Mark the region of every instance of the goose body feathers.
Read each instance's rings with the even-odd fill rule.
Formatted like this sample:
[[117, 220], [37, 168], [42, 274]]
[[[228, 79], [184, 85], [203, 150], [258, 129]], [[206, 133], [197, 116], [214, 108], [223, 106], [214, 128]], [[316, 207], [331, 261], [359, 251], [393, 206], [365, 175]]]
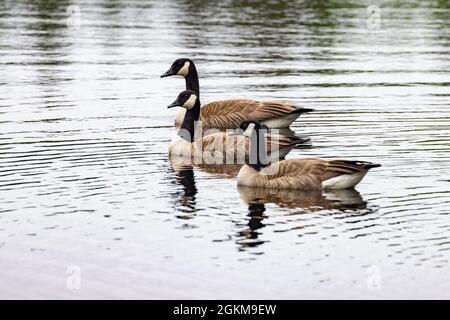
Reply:
[[371, 168], [379, 167], [380, 165], [367, 162], [340, 160], [326, 160], [315, 158], [309, 159], [295, 159], [283, 160], [263, 168], [259, 171], [248, 165], [243, 166], [238, 175], [238, 185], [256, 187], [282, 189], [310, 190], [331, 189], [343, 189], [352, 188], [357, 185]]
[[[249, 157], [251, 141], [243, 136], [229, 135], [223, 132], [219, 132], [202, 137], [192, 142], [187, 141], [179, 136], [174, 137], [169, 146], [169, 152], [171, 156], [195, 159], [196, 162], [210, 164], [229, 164], [238, 163], [243, 164], [245, 159]], [[268, 133], [267, 136], [267, 147], [269, 159], [274, 162], [285, 157], [295, 146], [306, 143], [307, 139], [296, 137], [288, 137], [281, 135], [276, 135]]]
[[[237, 129], [242, 121], [252, 119], [257, 120], [265, 124], [270, 128], [286, 128], [302, 114], [313, 111], [313, 109], [303, 108], [294, 106], [286, 102], [278, 101], [259, 101], [248, 99], [231, 99], [215, 101], [207, 104], [201, 108], [200, 115], [200, 119], [203, 127], [209, 128], [228, 129]], [[175, 125], [179, 126], [182, 122], [186, 113], [185, 109], [180, 109], [177, 113], [175, 119]]]

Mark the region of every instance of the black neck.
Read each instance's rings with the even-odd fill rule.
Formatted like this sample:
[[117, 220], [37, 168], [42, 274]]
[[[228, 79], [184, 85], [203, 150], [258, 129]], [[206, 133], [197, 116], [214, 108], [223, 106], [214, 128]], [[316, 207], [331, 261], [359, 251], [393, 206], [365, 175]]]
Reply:
[[193, 62], [191, 62], [190, 65], [189, 69], [188, 74], [185, 78], [186, 86], [186, 90], [190, 90], [194, 91], [197, 95], [199, 97], [200, 97], [199, 84], [198, 74], [195, 66]]
[[193, 108], [189, 109], [186, 110], [186, 115], [185, 113], [184, 119], [178, 132], [178, 135], [190, 143], [194, 141], [195, 128], [197, 123], [199, 119], [200, 111], [200, 102], [198, 98], [197, 98], [196, 102]]
[[269, 165], [269, 162], [267, 157], [266, 146], [265, 136], [259, 129], [255, 129], [252, 133], [250, 147], [250, 151], [249, 158], [246, 164], [258, 171], [265, 167]]

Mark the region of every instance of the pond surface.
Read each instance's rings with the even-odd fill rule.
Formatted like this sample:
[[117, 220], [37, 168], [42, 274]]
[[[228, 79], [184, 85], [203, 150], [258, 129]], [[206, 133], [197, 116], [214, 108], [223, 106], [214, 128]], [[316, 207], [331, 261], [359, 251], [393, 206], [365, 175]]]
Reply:
[[[0, 164], [0, 298], [267, 298], [450, 298], [450, 5], [448, 1], [270, 1], [257, 5], [250, 1], [72, 1], [1, 1], [0, 10]], [[288, 157], [350, 158], [381, 163], [382, 167], [371, 171], [355, 191], [318, 193], [272, 192], [236, 187], [236, 177], [217, 168], [177, 169], [168, 161], [167, 146], [172, 136], [175, 111], [165, 109], [184, 88], [183, 78], [158, 78], [177, 57], [190, 57], [197, 62], [203, 102], [238, 97], [287, 100], [317, 110], [298, 119], [291, 128], [312, 138], [312, 148], [293, 150]], [[380, 29], [367, 22], [367, 5], [381, 5]]]

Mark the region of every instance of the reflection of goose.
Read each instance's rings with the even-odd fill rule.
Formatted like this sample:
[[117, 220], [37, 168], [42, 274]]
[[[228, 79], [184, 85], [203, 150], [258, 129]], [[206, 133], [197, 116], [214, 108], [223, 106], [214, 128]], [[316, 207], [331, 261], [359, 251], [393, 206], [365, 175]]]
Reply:
[[242, 166], [241, 164], [219, 165], [218, 165], [199, 164], [198, 166], [201, 170], [206, 172], [210, 174], [213, 174], [223, 176], [230, 178], [235, 178], [237, 175], [239, 171]]
[[194, 173], [192, 167], [185, 166], [181, 164], [172, 164], [173, 169], [175, 170], [176, 176], [176, 183], [180, 184], [183, 188], [183, 192], [181, 195], [178, 191], [172, 195], [177, 199], [177, 207], [180, 206], [180, 211], [187, 212], [194, 212], [198, 211], [196, 208], [196, 200], [197, 188], [195, 182]]
[[264, 215], [265, 209], [266, 211], [264, 204], [260, 203], [250, 203], [248, 207], [249, 212], [248, 217], [250, 218], [247, 224], [246, 228], [238, 232], [239, 240], [236, 242], [242, 247], [255, 247], [265, 242], [257, 239], [260, 232], [256, 231], [265, 227], [265, 226], [262, 222], [265, 217]]
[[195, 196], [197, 192], [197, 189], [195, 183], [193, 170], [191, 169], [183, 169], [178, 171], [177, 172], [177, 181], [183, 186], [184, 194], [185, 197], [192, 198], [192, 200], [195, 200]]
[[256, 247], [266, 242], [258, 237], [262, 236], [260, 229], [265, 227], [263, 221], [266, 217], [264, 213], [266, 209], [264, 204], [273, 203], [283, 208], [300, 209], [306, 209], [307, 212], [313, 212], [328, 209], [340, 210], [357, 209], [362, 209], [366, 208], [366, 203], [357, 191], [353, 189], [325, 191], [317, 190], [304, 191], [281, 189], [268, 189], [238, 186], [238, 191], [242, 200], [248, 204], [249, 218], [246, 227], [238, 232], [238, 238], [237, 243], [241, 250], [251, 247]]
[[215, 175], [219, 177], [234, 178], [236, 177], [239, 171], [243, 164], [228, 164], [224, 165], [220, 164], [195, 164], [191, 159], [187, 159], [183, 157], [171, 156], [170, 161], [173, 167], [178, 169], [187, 168], [192, 168], [194, 167], [199, 169], [202, 171]]
[[280, 207], [295, 208], [306, 208], [310, 211], [315, 211], [325, 209], [362, 209], [366, 207], [366, 203], [362, 198], [358, 191], [352, 189], [323, 191], [319, 190], [300, 191], [296, 190], [255, 188], [251, 187], [238, 186], [238, 190], [243, 201], [249, 204], [260, 204], [273, 203], [279, 205]]
[[[228, 128], [232, 129], [236, 129], [243, 120], [254, 119], [264, 122], [270, 128], [286, 128], [302, 114], [314, 110], [312, 109], [297, 107], [285, 102], [275, 101], [257, 101], [249, 99], [232, 99], [212, 102], [201, 108], [200, 118], [205, 127], [224, 129]], [[182, 58], [175, 61], [167, 72], [160, 77], [165, 77], [175, 75], [179, 75], [184, 77], [186, 82], [186, 89], [195, 92], [198, 96], [200, 95], [198, 75], [194, 62], [189, 59]], [[176, 125], [180, 124], [183, 120], [186, 111], [182, 108], [177, 114], [175, 122]]]
[[237, 180], [239, 185], [263, 188], [293, 189], [300, 190], [342, 189], [351, 188], [357, 185], [371, 168], [379, 167], [381, 165], [368, 162], [343, 160], [326, 160], [317, 158], [303, 159], [294, 159], [284, 160], [271, 164], [267, 157], [265, 137], [261, 132], [264, 125], [257, 121], [249, 120], [241, 123], [239, 132], [243, 135], [251, 139], [250, 148], [250, 156], [246, 159], [246, 163], [239, 172]]
[[[220, 132], [204, 136], [198, 139], [194, 139], [195, 127], [199, 118], [200, 108], [200, 102], [198, 96], [192, 91], [182, 91], [177, 98], [168, 108], [179, 106], [185, 108], [187, 111], [180, 129], [177, 135], [172, 141], [169, 146], [169, 151], [171, 155], [195, 158], [203, 163], [213, 164], [238, 163], [243, 163], [245, 157], [248, 157], [250, 145], [249, 139], [242, 136], [233, 136]], [[268, 132], [267, 137], [267, 148], [269, 151], [269, 157], [272, 161], [276, 161], [283, 157], [288, 153], [297, 145], [305, 142], [305, 138], [295, 137], [287, 137], [280, 135], [274, 135]]]

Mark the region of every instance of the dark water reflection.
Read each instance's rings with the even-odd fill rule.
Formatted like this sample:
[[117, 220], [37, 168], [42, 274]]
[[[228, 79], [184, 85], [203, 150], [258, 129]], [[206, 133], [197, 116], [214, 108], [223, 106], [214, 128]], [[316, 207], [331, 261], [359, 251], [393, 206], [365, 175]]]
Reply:
[[288, 190], [279, 190], [275, 189], [271, 190], [255, 188], [241, 187], [239, 185], [238, 190], [241, 196], [242, 200], [248, 203], [274, 203], [282, 207], [291, 208], [303, 208], [312, 211], [326, 209], [358, 209], [365, 208], [366, 203], [362, 198], [359, 192], [355, 190], [340, 190], [318, 191], [308, 191]]
[[[448, 1], [382, 1], [380, 30], [367, 29], [367, 8], [373, 1], [102, 1], [18, 1], [0, 2], [0, 63], [3, 74], [0, 86], [0, 297], [33, 298], [284, 298], [449, 298], [450, 224], [448, 220], [450, 160], [450, 25]], [[303, 193], [236, 188], [236, 175], [240, 166], [207, 166], [181, 167], [167, 160], [167, 146], [172, 133], [173, 113], [164, 108], [184, 87], [183, 79], [158, 77], [179, 56], [193, 57], [198, 65], [203, 102], [234, 97], [288, 100], [317, 111], [302, 117], [293, 126], [294, 131], [312, 138], [312, 147], [293, 150], [289, 157], [355, 158], [383, 163], [382, 167], [370, 173], [356, 191]], [[66, 284], [68, 267], [75, 265], [82, 269], [82, 290], [70, 290]], [[68, 27], [67, 6], [78, 5], [81, 13], [80, 27]]]
[[[184, 168], [177, 171], [176, 174], [176, 180], [182, 187], [181, 193], [178, 189], [173, 193], [174, 198], [176, 199], [175, 210], [187, 213], [194, 213], [199, 210], [196, 209], [196, 195], [198, 191], [195, 184], [194, 173], [193, 168]], [[186, 215], [181, 217], [186, 218]]]

